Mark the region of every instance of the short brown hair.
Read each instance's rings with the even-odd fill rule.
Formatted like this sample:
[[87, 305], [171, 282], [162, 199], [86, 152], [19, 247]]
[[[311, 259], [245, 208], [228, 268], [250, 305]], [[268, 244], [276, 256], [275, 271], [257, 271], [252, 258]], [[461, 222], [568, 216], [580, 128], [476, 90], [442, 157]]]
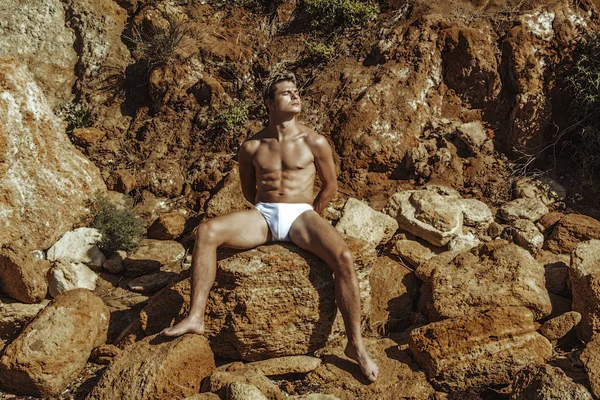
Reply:
[[267, 100], [274, 100], [275, 90], [276, 84], [282, 82], [287, 81], [292, 82], [297, 86], [296, 78], [294, 74], [290, 72], [286, 71], [282, 71], [270, 77], [265, 83], [263, 90], [263, 103], [266, 105]]

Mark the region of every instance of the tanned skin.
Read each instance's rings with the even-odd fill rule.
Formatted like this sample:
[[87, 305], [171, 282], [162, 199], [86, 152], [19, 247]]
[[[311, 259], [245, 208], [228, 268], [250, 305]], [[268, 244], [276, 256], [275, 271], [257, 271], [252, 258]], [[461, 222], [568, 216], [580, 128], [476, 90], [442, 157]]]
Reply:
[[[241, 181], [244, 197], [253, 204], [260, 202], [283, 203], [307, 203], [313, 205], [314, 211], [309, 210], [301, 214], [292, 225], [289, 234], [291, 242], [323, 259], [334, 271], [336, 302], [342, 314], [348, 339], [345, 354], [357, 362], [368, 381], [376, 381], [378, 368], [365, 349], [360, 330], [361, 311], [358, 281], [351, 253], [338, 231], [319, 215], [337, 192], [337, 180], [331, 148], [326, 139], [295, 119], [301, 110], [301, 101], [295, 84], [290, 81], [281, 81], [275, 85], [274, 100], [268, 99], [269, 122], [267, 127], [242, 144], [238, 157]], [[218, 245], [240, 249], [250, 249], [271, 241], [271, 234], [265, 219], [256, 209], [232, 213], [214, 218], [201, 224], [198, 228], [192, 263], [190, 312], [187, 317], [172, 327], [160, 332], [166, 336], [178, 336], [188, 333], [204, 334], [204, 317], [208, 296], [216, 276], [216, 253]], [[320, 191], [313, 200], [313, 186], [317, 172], [322, 184]]]

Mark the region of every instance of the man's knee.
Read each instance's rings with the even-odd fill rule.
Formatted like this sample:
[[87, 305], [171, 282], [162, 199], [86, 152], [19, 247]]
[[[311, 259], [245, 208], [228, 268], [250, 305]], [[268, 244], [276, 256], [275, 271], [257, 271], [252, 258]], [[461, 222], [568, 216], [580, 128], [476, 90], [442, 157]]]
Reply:
[[354, 263], [352, 254], [348, 248], [344, 248], [337, 255], [337, 265], [338, 273], [354, 273]]
[[219, 239], [218, 228], [216, 224], [210, 220], [200, 224], [197, 229], [196, 234], [196, 240], [202, 243], [209, 244], [218, 244]]

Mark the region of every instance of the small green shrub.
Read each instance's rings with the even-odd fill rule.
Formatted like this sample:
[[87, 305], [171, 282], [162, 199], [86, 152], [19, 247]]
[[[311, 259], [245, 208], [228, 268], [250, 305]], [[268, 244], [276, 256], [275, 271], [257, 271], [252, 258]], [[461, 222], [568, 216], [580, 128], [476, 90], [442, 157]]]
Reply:
[[103, 237], [102, 241], [99, 246], [103, 252], [108, 255], [117, 250], [133, 251], [138, 248], [141, 240], [144, 229], [142, 224], [133, 211], [130, 202], [124, 207], [120, 207], [103, 196], [96, 196], [92, 207], [95, 212], [95, 216], [90, 226], [97, 229], [102, 233]]
[[346, 28], [363, 26], [376, 18], [379, 11], [379, 7], [377, 3], [370, 0], [366, 1], [354, 0], [304, 0], [304, 12], [310, 21], [311, 27], [316, 34], [323, 35], [336, 32]]
[[81, 104], [69, 103], [62, 105], [56, 112], [67, 124], [67, 133], [71, 133], [74, 129], [81, 128], [87, 128], [93, 126], [94, 122], [91, 114], [91, 110], [87, 107]]
[[327, 61], [332, 58], [335, 52], [335, 48], [333, 45], [329, 45], [321, 42], [312, 41], [307, 43], [306, 49], [308, 58], [315, 61], [320, 62]]
[[246, 100], [235, 103], [220, 113], [217, 117], [215, 124], [218, 127], [228, 132], [232, 132], [240, 129], [248, 120], [251, 114], [252, 109], [255, 105], [252, 101]]
[[568, 86], [573, 96], [570, 112], [572, 125], [568, 129], [574, 133], [570, 143], [571, 158], [582, 170], [583, 174], [593, 178], [600, 172], [600, 34], [589, 34], [580, 41], [576, 54], [575, 61], [566, 80]]

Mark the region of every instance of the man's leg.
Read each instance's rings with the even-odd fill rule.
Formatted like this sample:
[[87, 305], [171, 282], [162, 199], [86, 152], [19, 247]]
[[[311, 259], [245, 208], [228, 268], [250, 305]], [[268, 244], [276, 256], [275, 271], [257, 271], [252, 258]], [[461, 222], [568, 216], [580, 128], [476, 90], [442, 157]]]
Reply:
[[345, 325], [348, 342], [345, 352], [347, 356], [357, 361], [366, 377], [371, 381], [375, 381], [378, 373], [378, 367], [371, 359], [364, 347], [360, 327], [361, 310], [358, 280], [354, 266], [353, 258], [346, 244], [337, 230], [314, 211], [307, 211], [300, 215], [290, 229], [289, 236], [291, 241], [300, 247], [313, 253], [326, 262], [332, 269], [334, 273], [336, 302], [341, 312]]
[[196, 239], [192, 260], [190, 307], [188, 316], [172, 327], [164, 329], [161, 333], [166, 336], [179, 336], [186, 333], [193, 333], [202, 334], [204, 330], [204, 315], [209, 293], [216, 276], [216, 257], [217, 247], [221, 245], [232, 248], [245, 249], [253, 248], [265, 243], [268, 239], [269, 231], [265, 218], [255, 209], [251, 210], [236, 212], [211, 219], [203, 223], [197, 228]]

